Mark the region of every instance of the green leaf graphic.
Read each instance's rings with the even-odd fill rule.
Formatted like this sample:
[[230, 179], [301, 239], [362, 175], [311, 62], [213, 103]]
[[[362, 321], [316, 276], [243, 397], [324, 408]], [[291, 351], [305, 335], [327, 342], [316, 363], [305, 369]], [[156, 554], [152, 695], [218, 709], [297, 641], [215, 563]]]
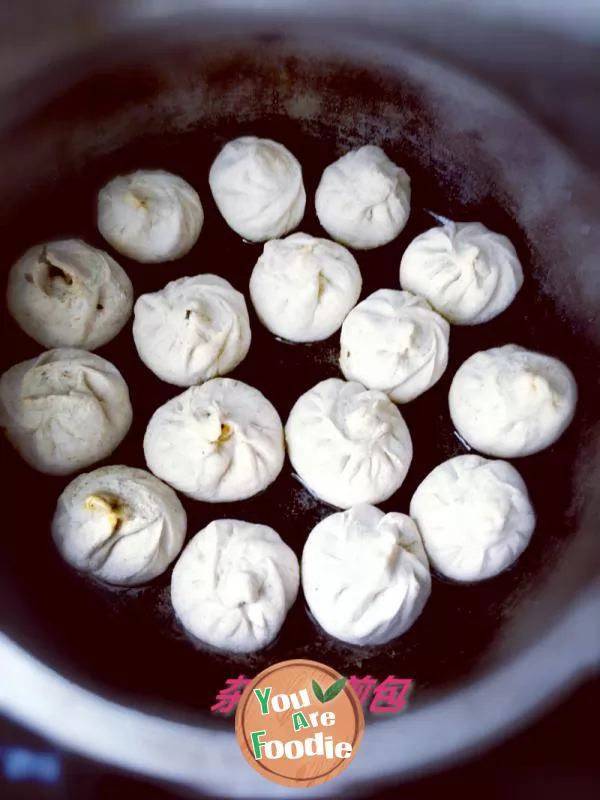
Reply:
[[317, 681], [313, 679], [312, 684], [313, 691], [316, 697], [321, 703], [325, 703], [323, 692]]
[[325, 692], [323, 702], [328, 702], [334, 699], [343, 689], [347, 681], [347, 678], [343, 677], [334, 682]]

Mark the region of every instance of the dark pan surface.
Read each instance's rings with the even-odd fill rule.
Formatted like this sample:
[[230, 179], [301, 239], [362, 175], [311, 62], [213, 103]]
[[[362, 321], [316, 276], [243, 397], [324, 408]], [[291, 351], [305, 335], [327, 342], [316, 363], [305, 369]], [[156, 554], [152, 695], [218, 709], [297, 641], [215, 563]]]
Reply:
[[[239, 659], [194, 648], [175, 622], [169, 603], [170, 570], [147, 588], [116, 592], [94, 585], [70, 570], [55, 552], [49, 528], [55, 502], [70, 478], [51, 478], [35, 473], [2, 441], [1, 457], [4, 468], [2, 553], [5, 625], [12, 635], [55, 668], [107, 696], [173, 715], [208, 719], [208, 710], [227, 678], [254, 674], [276, 661], [303, 656], [327, 663], [345, 674], [409, 677], [415, 679], [415, 703], [434, 696], [485, 664], [493, 645], [517, 614], [523, 600], [534, 596], [575, 534], [578, 521], [572, 472], [579, 446], [593, 420], [594, 357], [586, 331], [579, 331], [547, 294], [535, 241], [514, 216], [501, 186], [477, 195], [458, 190], [454, 174], [428, 161], [414, 145], [415, 137], [443, 135], [443, 124], [419, 98], [410, 81], [341, 69], [321, 86], [322, 74], [306, 75], [301, 63], [287, 59], [284, 71], [256, 73], [256, 61], [230, 57], [209, 75], [214, 86], [241, 93], [226, 109], [183, 130], [130, 128], [118, 148], [76, 160], [66, 148], [63, 161], [53, 161], [51, 176], [27, 188], [25, 200], [3, 205], [2, 234], [5, 270], [30, 245], [51, 238], [77, 236], [110, 251], [95, 229], [95, 196], [100, 185], [117, 173], [142, 167], [168, 169], [186, 178], [200, 193], [206, 216], [199, 242], [185, 258], [171, 264], [147, 266], [116, 256], [134, 282], [136, 296], [162, 288], [169, 280], [206, 271], [222, 275], [246, 296], [251, 314], [253, 341], [249, 356], [231, 375], [258, 388], [274, 403], [284, 421], [297, 397], [318, 381], [337, 375], [338, 336], [317, 345], [290, 345], [276, 340], [257, 321], [248, 296], [248, 279], [262, 246], [245, 243], [227, 227], [213, 203], [207, 180], [211, 162], [225, 141], [245, 133], [273, 138], [288, 146], [303, 165], [308, 204], [300, 230], [323, 236], [313, 209], [314, 192], [323, 168], [350, 145], [331, 115], [305, 122], [277, 100], [291, 79], [342, 104], [345, 98], [371, 116], [385, 97], [405, 106], [407, 127], [383, 138], [357, 114], [351, 144], [381, 142], [392, 159], [406, 168], [412, 178], [412, 212], [408, 225], [396, 241], [378, 250], [356, 254], [364, 279], [362, 298], [379, 287], [398, 288], [399, 257], [412, 238], [436, 223], [430, 212], [457, 220], [479, 221], [513, 239], [527, 274], [524, 287], [509, 310], [490, 323], [471, 328], [452, 327], [448, 370], [435, 388], [401, 409], [413, 437], [415, 457], [404, 485], [382, 508], [407, 512], [412, 491], [439, 462], [466, 451], [454, 433], [447, 408], [447, 389], [458, 366], [474, 351], [513, 342], [560, 357], [572, 368], [582, 393], [578, 415], [569, 430], [555, 446], [540, 454], [513, 462], [526, 480], [539, 519], [532, 543], [516, 565], [497, 578], [475, 585], [459, 585], [435, 578], [431, 599], [422, 616], [407, 634], [384, 648], [360, 650], [336, 643], [315, 628], [300, 594], [275, 644], [257, 655]], [[288, 461], [277, 481], [261, 496], [236, 504], [206, 505], [182, 498], [188, 515], [188, 538], [214, 518], [232, 517], [272, 525], [300, 556], [308, 532], [332, 509], [316, 501], [297, 483]], [[161, 63], [153, 68], [139, 65], [98, 75], [47, 108], [38, 124], [49, 126], [66, 140], [84, 117], [90, 127], [103, 125], [117, 107], [145, 103], [159, 90]], [[157, 407], [182, 390], [159, 381], [137, 358], [129, 323], [119, 337], [97, 352], [117, 365], [129, 384], [135, 420], [127, 439], [106, 463], [145, 467], [142, 444], [146, 424]], [[42, 350], [16, 327], [2, 307], [2, 370]], [[252, 117], [241, 110], [270, 84], [272, 93]], [[193, 86], [197, 67], [190, 56], [172, 55]], [[472, 170], [479, 169], [477, 152], [486, 146], [474, 138]]]

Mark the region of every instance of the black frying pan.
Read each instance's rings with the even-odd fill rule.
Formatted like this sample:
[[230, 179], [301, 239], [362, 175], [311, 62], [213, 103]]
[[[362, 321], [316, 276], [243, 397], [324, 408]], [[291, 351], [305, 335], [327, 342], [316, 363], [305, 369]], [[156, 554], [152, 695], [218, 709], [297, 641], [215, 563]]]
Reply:
[[[445, 86], [410, 54], [365, 46], [334, 55], [331, 44], [262, 37], [200, 47], [190, 30], [131, 39], [125, 48], [114, 48], [92, 65], [91, 73], [6, 135], [2, 147], [5, 166], [0, 207], [5, 270], [27, 247], [50, 238], [77, 236], [108, 250], [95, 227], [95, 195], [102, 184], [117, 173], [143, 167], [168, 169], [184, 177], [199, 191], [207, 217], [198, 243], [186, 257], [171, 264], [148, 267], [115, 255], [132, 278], [136, 295], [157, 290], [176, 277], [204, 272], [220, 273], [248, 297], [248, 278], [262, 246], [244, 243], [219, 216], [208, 189], [208, 169], [222, 144], [245, 133], [274, 138], [289, 147], [302, 164], [309, 203], [300, 230], [323, 236], [311, 203], [323, 167], [354, 145], [377, 143], [412, 176], [411, 220], [396, 242], [357, 256], [364, 280], [363, 297], [380, 287], [398, 288], [399, 257], [411, 239], [436, 223], [432, 213], [460, 221], [479, 221], [513, 239], [525, 269], [525, 284], [512, 306], [493, 322], [471, 328], [452, 327], [449, 366], [441, 382], [401, 410], [412, 433], [415, 455], [405, 484], [382, 508], [407, 512], [413, 490], [436, 464], [465, 450], [452, 428], [447, 406], [448, 386], [458, 366], [474, 351], [513, 342], [557, 356], [570, 366], [578, 382], [581, 397], [575, 421], [556, 445], [537, 455], [513, 461], [526, 481], [539, 520], [531, 544], [516, 564], [500, 576], [478, 584], [460, 585], [436, 577], [430, 602], [412, 630], [382, 648], [357, 649], [334, 642], [312, 623], [301, 594], [272, 647], [241, 659], [193, 647], [175, 621], [169, 603], [170, 571], [142, 590], [114, 591], [96, 586], [67, 568], [54, 549], [49, 524], [58, 496], [71, 478], [50, 478], [30, 470], [3, 439], [3, 532], [0, 538], [3, 595], [2, 624], [10, 636], [58, 672], [110, 699], [202, 725], [232, 725], [208, 711], [226, 678], [254, 674], [276, 661], [302, 656], [327, 663], [344, 674], [411, 677], [416, 682], [411, 705], [426, 704], [492, 668], [546, 630], [598, 574], [598, 371], [600, 270], [590, 268], [590, 252], [598, 246], [598, 232], [592, 228], [599, 195], [583, 169], [567, 182], [554, 160], [554, 146], [537, 127], [515, 123], [501, 101], [466, 92], [454, 79]], [[275, 340], [251, 314], [253, 341], [249, 356], [231, 375], [260, 389], [275, 405], [284, 421], [299, 395], [324, 378], [341, 375], [337, 366], [338, 336], [316, 345], [290, 345]], [[242, 503], [210, 505], [183, 499], [188, 515], [188, 538], [217, 516], [271, 524], [300, 556], [308, 532], [333, 510], [313, 498], [300, 486], [287, 462], [278, 480], [262, 495]], [[134, 411], [132, 431], [107, 463], [145, 467], [141, 440], [153, 410], [180, 391], [156, 378], [137, 358], [129, 324], [117, 338], [97, 352], [120, 368], [129, 385]], [[18, 329], [2, 308], [2, 371], [42, 350]]]

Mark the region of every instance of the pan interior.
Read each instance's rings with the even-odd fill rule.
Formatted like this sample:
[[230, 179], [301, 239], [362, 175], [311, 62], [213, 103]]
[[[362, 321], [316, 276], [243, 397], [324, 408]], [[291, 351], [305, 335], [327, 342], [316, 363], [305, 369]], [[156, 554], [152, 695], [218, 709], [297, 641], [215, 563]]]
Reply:
[[[177, 277], [204, 272], [221, 274], [246, 295], [252, 316], [253, 343], [248, 357], [232, 376], [256, 386], [273, 402], [284, 420], [297, 397], [321, 379], [341, 375], [337, 365], [338, 337], [310, 347], [279, 342], [261, 327], [250, 306], [247, 281], [262, 246], [245, 243], [225, 225], [211, 198], [207, 181], [209, 166], [224, 142], [246, 133], [275, 139], [290, 148], [302, 164], [309, 203], [300, 230], [323, 236], [314, 212], [313, 194], [324, 166], [353, 146], [375, 142], [408, 171], [412, 181], [412, 214], [399, 239], [378, 250], [357, 254], [364, 278], [363, 297], [380, 287], [397, 288], [400, 256], [413, 237], [435, 224], [432, 213], [460, 221], [479, 221], [513, 239], [526, 271], [525, 285], [511, 308], [494, 321], [474, 328], [452, 328], [449, 369], [435, 388], [402, 409], [413, 438], [415, 457], [404, 486], [381, 508], [406, 512], [415, 487], [438, 462], [466, 451], [454, 433], [447, 409], [447, 391], [457, 366], [474, 351], [513, 342], [558, 356], [574, 370], [582, 394], [576, 420], [555, 447], [515, 463], [527, 483], [539, 520], [530, 546], [515, 566], [491, 581], [462, 586], [435, 578], [431, 600], [415, 626], [399, 640], [383, 648], [359, 650], [337, 644], [316, 629], [300, 596], [274, 646], [245, 660], [195, 649], [174, 622], [169, 600], [170, 571], [145, 589], [117, 592], [95, 586], [71, 571], [56, 554], [48, 531], [56, 499], [69, 480], [35, 474], [2, 440], [4, 533], [1, 537], [5, 627], [13, 637], [54, 668], [104, 695], [180, 718], [215, 720], [208, 710], [227, 678], [254, 674], [275, 661], [303, 656], [327, 663], [347, 675], [414, 678], [414, 704], [425, 702], [481, 670], [541, 631], [593, 575], [597, 562], [583, 557], [592, 535], [585, 520], [595, 417], [591, 401], [594, 389], [597, 330], [588, 311], [598, 305], [598, 281], [592, 282], [588, 258], [593, 242], [585, 220], [598, 196], [573, 164], [539, 129], [473, 82], [400, 49], [330, 53], [327, 47], [276, 39], [218, 42], [203, 47], [148, 38], [119, 49], [128, 57], [105, 54], [91, 70], [4, 137], [0, 205], [5, 269], [29, 246], [50, 238], [77, 236], [106, 248], [95, 227], [95, 194], [114, 174], [138, 168], [162, 168], [182, 175], [200, 192], [206, 220], [197, 246], [181, 261], [157, 266], [140, 265], [118, 256], [139, 294], [157, 290]], [[213, 506], [185, 500], [190, 536], [216, 517], [232, 517], [272, 525], [299, 555], [313, 525], [333, 510], [313, 499], [294, 478], [289, 463], [265, 494], [246, 502]], [[130, 326], [98, 352], [120, 368], [130, 387], [135, 417], [130, 434], [108, 462], [145, 467], [141, 443], [147, 421], [156, 408], [180, 391], [154, 377], [136, 357]], [[2, 370], [40, 352], [2, 310]], [[569, 568], [559, 582], [559, 566]]]

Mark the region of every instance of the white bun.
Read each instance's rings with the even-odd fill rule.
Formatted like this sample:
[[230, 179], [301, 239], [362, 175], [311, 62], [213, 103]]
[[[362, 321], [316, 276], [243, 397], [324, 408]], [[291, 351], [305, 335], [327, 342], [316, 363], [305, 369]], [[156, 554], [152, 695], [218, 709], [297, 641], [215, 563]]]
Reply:
[[300, 164], [290, 151], [275, 141], [245, 135], [226, 144], [212, 164], [209, 175], [209, 183], [216, 205], [227, 223], [235, 232], [249, 241], [260, 242], [283, 236], [298, 226], [304, 215], [306, 196]]
[[436, 310], [454, 324], [471, 325], [487, 322], [501, 313], [512, 303], [523, 283], [523, 270], [514, 246], [507, 237], [491, 231], [479, 223], [449, 223], [433, 228], [416, 237], [407, 247], [401, 259], [400, 272], [400, 283], [403, 289], [425, 297]]
[[130, 316], [133, 303], [133, 289], [130, 279], [117, 262], [106, 253], [76, 239], [51, 242], [31, 248], [13, 266], [10, 272], [7, 289], [7, 304], [12, 317], [30, 337], [46, 348], [71, 347], [94, 350], [111, 341], [123, 328]]
[[133, 415], [127, 386], [119, 371], [109, 362], [97, 355], [82, 350], [63, 348], [44, 352], [39, 356], [11, 367], [0, 379], [0, 425], [6, 429], [7, 437], [26, 462], [40, 472], [57, 475], [71, 474], [109, 456], [121, 442], [129, 430]]
[[135, 305], [134, 313], [133, 336], [138, 353], [145, 365], [164, 381], [179, 386], [191, 386], [232, 371], [247, 355], [251, 340], [250, 322], [244, 296], [227, 281], [216, 275], [205, 274], [182, 278], [171, 282], [158, 292], [140, 296]]
[[439, 380], [447, 367], [450, 326], [424, 299], [408, 292], [380, 289], [358, 304], [345, 319], [341, 332], [340, 367], [346, 379], [358, 381], [368, 388], [382, 390], [396, 403], [409, 402], [425, 392]]
[[368, 145], [347, 153], [325, 169], [317, 189], [315, 199], [316, 212], [322, 226], [333, 239], [356, 249], [372, 249], [388, 243], [397, 237], [406, 224], [410, 211], [410, 180], [406, 171], [392, 162], [380, 147]]
[[291, 342], [311, 342], [326, 339], [338, 330], [344, 319], [359, 298], [362, 286], [362, 279], [359, 267], [351, 253], [342, 246], [328, 240], [314, 237], [303, 233], [295, 233], [285, 239], [268, 241], [253, 270], [250, 281], [250, 294], [259, 319], [275, 335]]
[[516, 469], [509, 462], [488, 460], [478, 455], [463, 455], [452, 458], [436, 467], [421, 483], [414, 494], [410, 506], [410, 515], [417, 522], [430, 562], [441, 574], [458, 581], [477, 581], [493, 577], [509, 567], [527, 547], [535, 526], [535, 516], [525, 484]]
[[409, 431], [399, 410], [386, 395], [378, 391], [367, 390], [360, 384], [332, 378], [318, 384], [301, 396], [292, 409], [285, 430], [290, 460], [299, 477], [316, 497], [334, 506], [345, 508], [364, 503], [377, 504], [389, 498], [401, 485], [406, 475], [412, 459], [412, 443]]
[[236, 653], [248, 653], [264, 648], [276, 638], [288, 612], [296, 599], [299, 582], [299, 567], [296, 555], [273, 529], [267, 526], [229, 519], [213, 521], [191, 539], [174, 567], [171, 585], [171, 599], [176, 615], [184, 627], [193, 637], [215, 648]]
[[204, 214], [199, 196], [190, 184], [180, 177], [162, 170], [140, 170], [133, 173], [114, 178], [101, 189], [98, 196], [98, 227], [101, 234], [114, 249], [133, 260], [144, 263], [153, 263], [173, 261], [184, 256], [196, 242], [203, 226]]
[[52, 535], [62, 557], [74, 568], [108, 584], [120, 586], [135, 586], [149, 582], [164, 572], [180, 552], [186, 533], [186, 513], [175, 492], [168, 486], [146, 471], [125, 466], [108, 466], [79, 476], [70, 483], [59, 498], [52, 525]]
[[301, 571], [303, 591], [311, 612], [321, 627], [335, 638], [356, 645], [382, 645], [405, 633], [419, 617], [431, 592], [431, 579], [428, 562], [416, 525], [408, 516], [400, 513], [384, 513], [373, 506], [361, 505], [329, 516], [317, 525], [309, 535], [302, 554]]
[[505, 458], [525, 456], [541, 451], [558, 440], [573, 419], [577, 402], [577, 386], [571, 371], [558, 359], [511, 344], [476, 353], [465, 361], [457, 371], [450, 387], [449, 404], [452, 420], [458, 432], [471, 447], [485, 454]]
[[156, 411], [149, 422], [144, 439], [144, 452], [148, 467], [157, 476], [191, 498], [207, 502], [229, 502], [250, 498], [268, 487], [278, 476], [284, 464], [284, 443], [282, 423], [275, 408], [258, 390], [242, 382], [226, 378], [215, 378], [200, 386], [194, 386], [170, 400]]

